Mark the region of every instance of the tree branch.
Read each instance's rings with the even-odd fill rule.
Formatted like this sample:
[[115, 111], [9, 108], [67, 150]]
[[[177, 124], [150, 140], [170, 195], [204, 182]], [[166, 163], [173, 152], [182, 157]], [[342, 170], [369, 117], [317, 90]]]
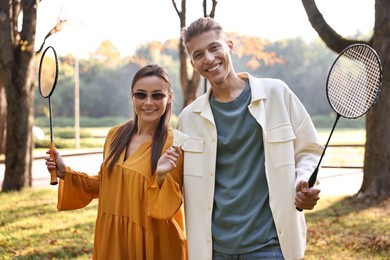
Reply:
[[66, 24], [67, 20], [58, 20], [55, 26], [48, 32], [44, 38], [44, 39], [40, 47], [36, 52], [36, 54], [40, 53], [42, 51], [47, 39], [52, 35], [62, 30], [63, 29], [63, 25]]
[[181, 12], [178, 10], [175, 0], [172, 0], [173, 5], [175, 10], [179, 17], [180, 17]]
[[212, 8], [209, 14], [209, 18], [210, 17], [214, 18], [215, 16], [216, 7], [218, 2], [218, 0], [212, 0]]
[[345, 38], [340, 35], [327, 23], [317, 7], [314, 0], [302, 0], [302, 3], [308, 16], [308, 18], [312, 26], [317, 32], [321, 38], [329, 48], [337, 53], [339, 53], [347, 47], [352, 44], [359, 43], [368, 43], [364, 41], [350, 40]]

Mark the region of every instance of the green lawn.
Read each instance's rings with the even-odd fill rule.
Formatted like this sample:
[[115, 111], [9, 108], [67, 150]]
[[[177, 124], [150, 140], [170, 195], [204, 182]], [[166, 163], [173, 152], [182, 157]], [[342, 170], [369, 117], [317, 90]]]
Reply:
[[[336, 128], [331, 138], [323, 160], [323, 166], [359, 166], [363, 166], [364, 158], [364, 146], [366, 138], [365, 134], [366, 134], [365, 130], [359, 129], [342, 129], [338, 130]], [[330, 130], [326, 129], [327, 130], [322, 129], [318, 130], [321, 141], [325, 145], [328, 139], [330, 134]], [[333, 147], [336, 145], [362, 145], [359, 147]]]
[[[55, 187], [51, 189], [27, 189], [21, 192], [0, 193], [0, 259], [90, 259], [92, 255], [94, 226], [97, 208], [97, 204], [94, 200], [88, 207], [79, 210], [62, 212], [56, 210], [57, 195]], [[389, 259], [390, 245], [390, 200], [370, 204], [354, 201], [349, 198], [337, 197], [326, 197], [321, 199], [315, 210], [311, 212], [306, 212], [308, 227], [308, 241], [305, 259]]]
[[86, 208], [74, 211], [60, 212], [56, 211], [56, 206], [57, 196], [56, 189], [27, 189], [22, 192], [0, 193], [0, 259], [91, 259], [93, 244], [93, 237], [94, 225], [96, 217], [97, 205], [96, 200]]
[[[349, 145], [354, 144], [364, 145], [365, 143], [366, 137], [366, 133], [365, 129], [350, 129], [346, 128], [342, 129], [337, 129], [337, 126], [334, 131], [330, 140], [329, 145], [336, 145], [345, 144]], [[328, 139], [331, 131], [330, 129], [318, 129], [318, 133], [324, 145]]]

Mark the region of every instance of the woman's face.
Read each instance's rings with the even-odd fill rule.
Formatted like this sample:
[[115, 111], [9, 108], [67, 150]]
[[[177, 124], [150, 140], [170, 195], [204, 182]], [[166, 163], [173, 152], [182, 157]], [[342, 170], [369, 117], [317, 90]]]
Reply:
[[132, 91], [132, 95], [133, 107], [135, 112], [138, 116], [138, 124], [139, 126], [147, 124], [158, 124], [162, 115], [163, 115], [166, 109], [167, 104], [171, 103], [172, 96], [170, 92], [169, 93], [170, 88], [169, 84], [161, 78], [157, 76], [148, 76], [139, 79], [134, 85]]

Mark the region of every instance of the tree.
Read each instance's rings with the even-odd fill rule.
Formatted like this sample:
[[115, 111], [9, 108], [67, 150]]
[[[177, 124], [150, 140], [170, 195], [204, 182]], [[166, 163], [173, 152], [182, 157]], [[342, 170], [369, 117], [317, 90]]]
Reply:
[[[6, 107], [6, 145], [5, 174], [2, 191], [20, 190], [26, 186], [31, 186], [32, 150], [33, 150], [32, 129], [34, 119], [33, 114], [33, 110], [35, 83], [35, 65], [36, 53], [34, 49], [35, 41], [38, 0], [22, 0], [20, 1], [0, 0], [0, 86], [4, 86], [7, 106]], [[46, 35], [45, 40], [51, 35], [59, 30], [63, 21], [59, 21], [57, 25]], [[5, 98], [3, 93], [0, 91], [1, 99]], [[43, 48], [44, 41], [39, 51]], [[0, 117], [3, 122], [4, 118]]]
[[312, 27], [316, 30], [320, 37], [330, 49], [338, 53], [351, 44], [362, 42], [371, 46], [377, 51], [381, 59], [384, 75], [380, 94], [377, 103], [373, 108], [366, 116], [366, 136], [363, 183], [358, 193], [358, 197], [363, 198], [380, 198], [390, 196], [390, 144], [390, 133], [389, 128], [390, 122], [390, 118], [387, 114], [390, 108], [390, 94], [389, 90], [390, 84], [390, 50], [390, 43], [388, 35], [390, 35], [390, 3], [386, 0], [375, 0], [375, 17], [374, 32], [371, 39], [367, 41], [361, 41], [353, 39], [347, 39], [341, 36], [329, 26], [320, 12], [317, 7], [314, 0], [301, 0], [305, 9]]
[[[192, 75], [189, 79], [188, 69], [187, 56], [183, 42], [180, 37], [179, 46], [180, 70], [180, 79], [183, 93], [184, 101], [183, 107], [185, 107], [196, 99], [197, 95], [196, 95], [198, 90], [201, 78], [200, 74], [194, 70], [192, 70]], [[181, 0], [181, 12], [178, 8], [175, 0], [172, 0], [173, 5], [179, 17], [180, 21], [180, 30], [186, 27], [186, 0]], [[204, 17], [214, 17], [215, 13], [216, 6], [218, 1], [216, 0], [212, 0], [212, 6], [211, 10], [209, 14], [207, 14], [207, 0], [203, 0]]]
[[5, 143], [6, 117], [6, 104], [5, 93], [5, 89], [1, 83], [1, 80], [0, 82], [0, 126], [0, 155], [3, 154], [5, 154]]

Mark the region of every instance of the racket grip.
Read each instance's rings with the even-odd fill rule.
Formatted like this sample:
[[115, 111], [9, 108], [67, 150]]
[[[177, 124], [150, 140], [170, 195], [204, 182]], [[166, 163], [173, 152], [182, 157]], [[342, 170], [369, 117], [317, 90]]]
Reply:
[[[57, 175], [56, 171], [56, 167], [55, 169], [50, 170], [50, 184], [53, 185], [57, 185], [58, 183]], [[54, 151], [55, 146], [53, 141], [51, 141], [50, 146], [50, 157], [54, 160], [52, 161], [56, 162], [56, 158], [57, 159], [55, 154]]]

